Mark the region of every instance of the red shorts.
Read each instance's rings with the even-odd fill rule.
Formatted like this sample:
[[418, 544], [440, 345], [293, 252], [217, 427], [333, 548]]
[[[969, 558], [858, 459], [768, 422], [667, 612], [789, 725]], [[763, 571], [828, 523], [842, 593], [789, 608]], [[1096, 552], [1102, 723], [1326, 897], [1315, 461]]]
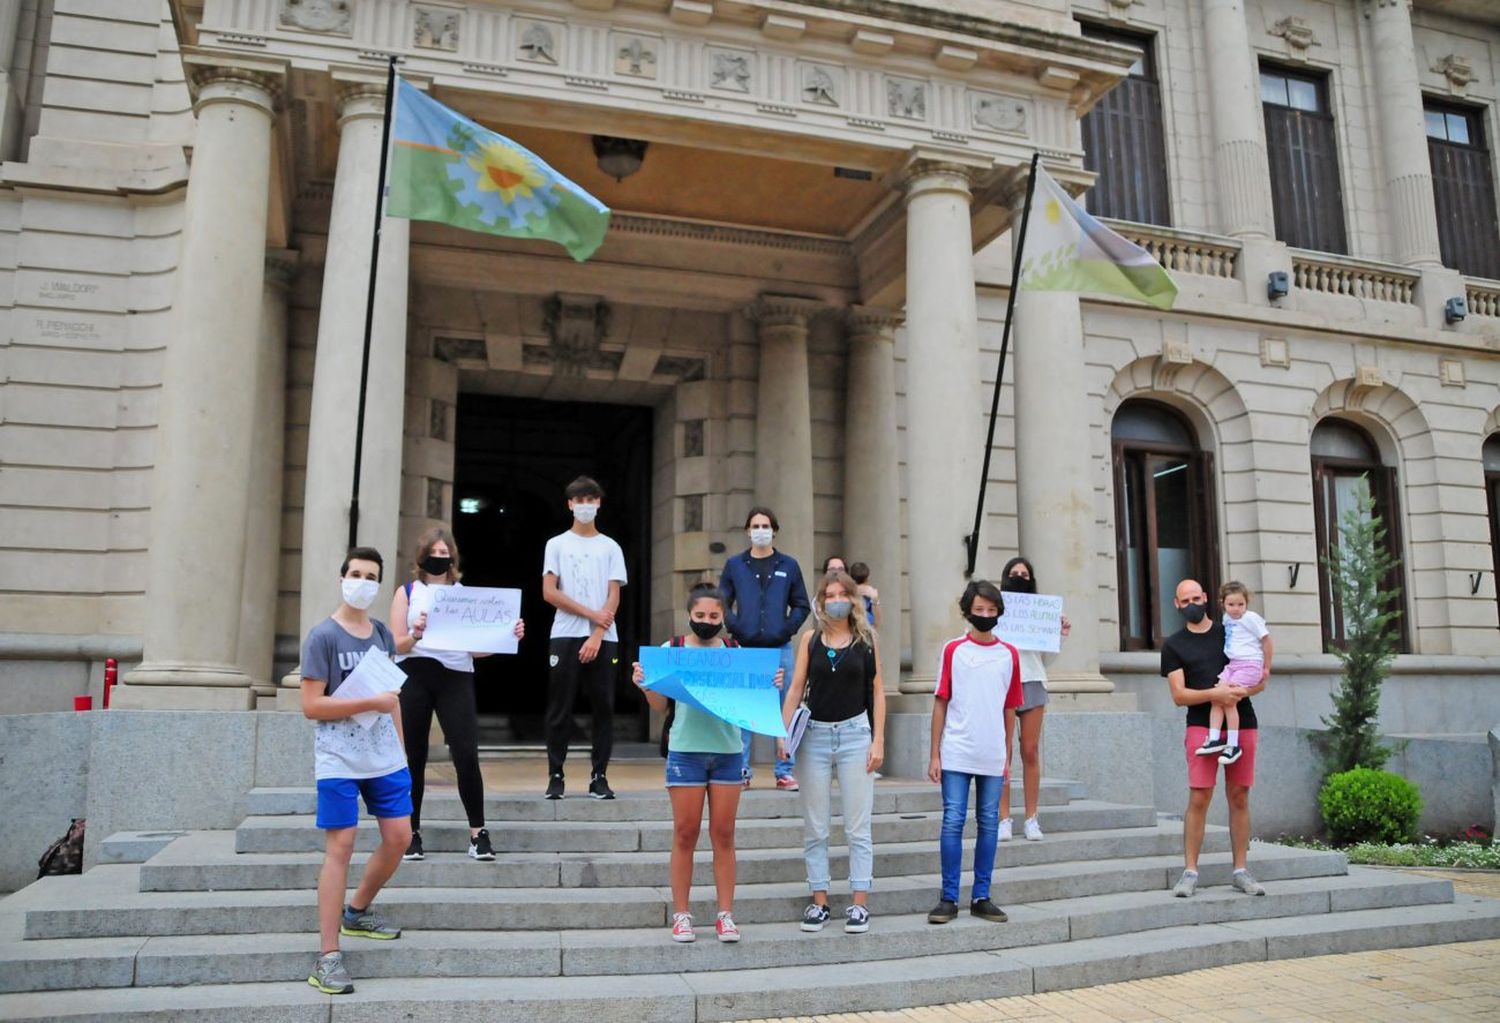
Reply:
[[[1208, 735], [1208, 728], [1200, 726], [1190, 726], [1186, 728], [1185, 745], [1189, 787], [1213, 789], [1216, 785], [1219, 764], [1217, 756], [1198, 756], [1195, 751], [1202, 746]], [[1239, 760], [1223, 768], [1225, 783], [1241, 785], [1247, 788], [1253, 786], [1255, 757], [1258, 734], [1255, 728], [1239, 732], [1239, 743], [1244, 753]]]

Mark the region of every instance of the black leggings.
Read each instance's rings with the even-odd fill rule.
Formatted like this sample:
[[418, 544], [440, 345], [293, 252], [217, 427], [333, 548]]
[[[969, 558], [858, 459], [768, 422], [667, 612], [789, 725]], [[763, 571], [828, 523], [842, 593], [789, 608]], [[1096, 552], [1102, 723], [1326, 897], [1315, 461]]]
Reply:
[[585, 640], [581, 638], [553, 638], [548, 642], [551, 663], [545, 726], [550, 774], [561, 774], [574, 725], [573, 710], [576, 697], [581, 687], [587, 695], [592, 709], [592, 773], [600, 776], [606, 772], [612, 751], [615, 684], [618, 671], [618, 643], [603, 641], [596, 659], [586, 664], [579, 662], [578, 655]]
[[408, 657], [399, 664], [409, 678], [399, 692], [406, 753], [411, 776], [412, 830], [419, 830], [431, 721], [435, 710], [456, 770], [459, 794], [471, 828], [482, 828], [484, 824], [484, 791], [478, 756], [478, 725], [473, 673], [454, 670], [429, 657]]

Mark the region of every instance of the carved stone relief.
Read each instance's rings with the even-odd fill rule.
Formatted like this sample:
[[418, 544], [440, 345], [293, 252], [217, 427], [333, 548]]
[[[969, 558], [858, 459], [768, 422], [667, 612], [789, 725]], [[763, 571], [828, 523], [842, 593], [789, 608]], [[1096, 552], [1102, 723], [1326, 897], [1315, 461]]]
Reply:
[[926, 83], [918, 80], [892, 77], [887, 77], [886, 82], [889, 116], [917, 120], [926, 120]]
[[1002, 133], [1025, 133], [1027, 129], [1027, 108], [1024, 103], [1014, 98], [991, 94], [971, 93], [970, 99], [971, 119], [974, 128]]
[[751, 88], [752, 74], [749, 54], [721, 50], [710, 52], [710, 84], [713, 88], [747, 94]]
[[460, 13], [451, 9], [418, 6], [414, 5], [413, 42], [415, 47], [453, 51], [458, 49], [460, 23]]
[[281, 0], [279, 14], [280, 24], [310, 31], [349, 36], [352, 32], [352, 9], [349, 0]]
[[555, 65], [559, 64], [559, 44], [556, 26], [542, 22], [530, 21], [517, 21], [519, 35], [517, 47], [519, 59], [539, 63]]
[[544, 325], [550, 337], [550, 357], [558, 372], [565, 375], [579, 375], [601, 363], [601, 343], [608, 332], [610, 313], [609, 305], [598, 296], [557, 293], [546, 301]]
[[1277, 21], [1268, 31], [1270, 35], [1283, 38], [1291, 49], [1301, 54], [1313, 46], [1321, 46], [1308, 22], [1301, 18], [1289, 16]]
[[812, 64], [803, 64], [801, 68], [801, 93], [804, 101], [811, 104], [833, 107], [840, 107], [839, 90], [839, 82], [829, 70], [821, 66]]
[[659, 40], [648, 36], [630, 35], [614, 37], [615, 60], [614, 68], [617, 74], [650, 79], [656, 79], [657, 73]]
[[1452, 53], [1444, 56], [1434, 63], [1430, 69], [1440, 74], [1448, 81], [1450, 90], [1456, 94], [1462, 95], [1475, 78], [1472, 64], [1469, 59], [1456, 53]]

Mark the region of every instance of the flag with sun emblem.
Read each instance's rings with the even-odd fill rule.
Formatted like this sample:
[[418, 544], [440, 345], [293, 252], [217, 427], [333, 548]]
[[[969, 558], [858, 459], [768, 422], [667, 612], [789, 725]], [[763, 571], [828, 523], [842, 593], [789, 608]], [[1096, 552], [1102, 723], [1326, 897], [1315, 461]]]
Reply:
[[521, 145], [482, 126], [425, 95], [422, 91], [397, 78], [387, 208], [387, 215], [443, 223], [469, 230], [512, 237], [552, 240], [566, 248], [576, 261], [587, 260], [603, 242], [611, 210]]
[[1137, 299], [1164, 310], [1172, 308], [1179, 288], [1168, 273], [1148, 252], [1105, 226], [1079, 204], [1038, 164], [1023, 254], [1019, 287], [1024, 290], [1102, 293]]

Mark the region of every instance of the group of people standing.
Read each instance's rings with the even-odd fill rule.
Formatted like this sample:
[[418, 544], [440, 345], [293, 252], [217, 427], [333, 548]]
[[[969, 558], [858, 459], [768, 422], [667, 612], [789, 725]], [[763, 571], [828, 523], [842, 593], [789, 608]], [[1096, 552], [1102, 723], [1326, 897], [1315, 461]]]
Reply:
[[[302, 656], [304, 713], [316, 722], [317, 825], [326, 832], [326, 855], [319, 881], [321, 953], [308, 983], [330, 994], [353, 990], [339, 947], [340, 935], [391, 940], [402, 931], [372, 909], [372, 901], [403, 859], [424, 859], [420, 822], [431, 719], [436, 714], [450, 748], [470, 832], [469, 857], [495, 859], [485, 822], [473, 674], [474, 654], [432, 648], [423, 640], [435, 586], [461, 586], [457, 544], [447, 531], [435, 528], [420, 537], [411, 579], [394, 593], [389, 628], [368, 614], [384, 571], [379, 551], [356, 547], [341, 566], [341, 604], [306, 637]], [[865, 566], [832, 557], [809, 595], [799, 563], [774, 545], [779, 525], [773, 510], [756, 506], [745, 519], [749, 547], [727, 560], [718, 584], [695, 585], [687, 601], [689, 632], [667, 639], [668, 646], [775, 648], [781, 656], [773, 681], [782, 694], [783, 723], [799, 743], [776, 740], [776, 789], [800, 793], [804, 820], [803, 852], [811, 898], [799, 921], [803, 931], [819, 931], [832, 919], [829, 839], [836, 781], [847, 849], [850, 902], [843, 912], [844, 931], [857, 934], [870, 929], [868, 901], [875, 874], [871, 828], [876, 780], [884, 759], [886, 713], [879, 598]], [[1006, 919], [989, 897], [996, 843], [1010, 839], [1008, 761], [1017, 732], [1026, 769], [1026, 838], [1042, 840], [1037, 811], [1041, 722], [1047, 694], [1041, 660], [994, 637], [1006, 590], [1035, 591], [1031, 563], [1019, 558], [1007, 565], [1001, 585], [973, 582], [958, 601], [970, 630], [944, 649], [935, 699], [931, 777], [943, 785], [942, 892], [929, 921], [942, 924], [956, 915], [962, 832], [970, 787], [976, 788], [979, 832], [971, 913], [989, 921]], [[573, 525], [545, 546], [543, 596], [556, 610], [549, 640], [548, 799], [562, 798], [572, 707], [581, 689], [595, 711], [589, 796], [614, 799], [606, 774], [611, 752], [614, 679], [620, 656], [615, 616], [627, 577], [622, 550], [595, 525], [604, 495], [599, 483], [581, 476], [564, 491]], [[693, 856], [707, 804], [717, 893], [716, 937], [730, 943], [741, 937], [733, 918], [736, 819], [741, 792], [752, 782], [749, 733], [694, 706], [674, 706], [647, 689], [647, 702], [667, 716], [665, 780], [673, 812], [674, 837], [669, 866], [673, 905], [671, 938], [682, 943], [696, 938], [689, 901]], [[340, 699], [335, 692], [371, 649], [395, 657], [408, 678], [400, 691], [363, 699]], [[344, 900], [361, 796], [380, 826], [381, 839], [350, 902]], [[644, 688], [645, 674], [637, 662], [632, 679]], [[374, 711], [372, 728], [358, 722]]]

